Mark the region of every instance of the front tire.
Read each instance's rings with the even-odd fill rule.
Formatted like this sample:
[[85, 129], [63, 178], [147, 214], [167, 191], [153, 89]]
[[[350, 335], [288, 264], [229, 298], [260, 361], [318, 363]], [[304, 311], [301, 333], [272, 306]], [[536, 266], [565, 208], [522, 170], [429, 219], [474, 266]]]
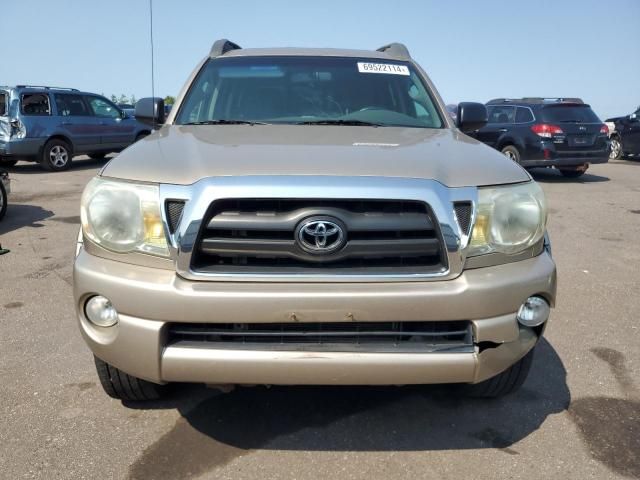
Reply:
[[59, 139], [52, 139], [47, 142], [44, 147], [42, 152], [41, 163], [42, 167], [50, 171], [62, 171], [70, 168], [72, 159], [72, 149], [68, 143]]
[[511, 145], [506, 145], [508, 146], [503, 147], [501, 151], [506, 157], [519, 164], [520, 162], [520, 155], [519, 151], [516, 147]]
[[127, 374], [113, 366], [94, 356], [95, 365], [98, 376], [105, 393], [113, 398], [125, 401], [147, 401], [160, 399], [166, 392], [166, 386], [153, 383]]
[[478, 398], [497, 398], [514, 392], [520, 388], [528, 376], [533, 361], [535, 346], [521, 359], [509, 368], [496, 376], [482, 382], [475, 384], [463, 385], [463, 392], [468, 396]]
[[614, 160], [621, 159], [623, 156], [623, 152], [622, 148], [623, 148], [621, 140], [617, 137], [613, 137], [610, 139], [611, 147], [610, 153], [609, 155], [609, 159]]

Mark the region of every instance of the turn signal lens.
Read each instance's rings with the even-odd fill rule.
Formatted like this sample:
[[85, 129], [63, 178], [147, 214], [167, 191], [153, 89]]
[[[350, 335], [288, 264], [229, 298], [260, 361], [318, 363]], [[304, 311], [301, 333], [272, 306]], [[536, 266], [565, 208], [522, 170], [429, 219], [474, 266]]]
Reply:
[[490, 226], [489, 218], [490, 212], [487, 208], [482, 208], [482, 205], [479, 205], [476, 220], [469, 245], [470, 247], [470, 251], [475, 252], [478, 254], [483, 253], [487, 253], [492, 249], [489, 245], [489, 224]]

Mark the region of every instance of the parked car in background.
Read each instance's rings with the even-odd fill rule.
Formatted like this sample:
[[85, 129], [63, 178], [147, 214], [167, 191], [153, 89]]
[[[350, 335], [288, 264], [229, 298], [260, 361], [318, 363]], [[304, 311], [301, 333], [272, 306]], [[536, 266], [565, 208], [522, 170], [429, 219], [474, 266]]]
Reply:
[[640, 105], [634, 113], [626, 116], [609, 118], [606, 121], [610, 131], [611, 150], [610, 155], [610, 159], [619, 159], [626, 155], [631, 155], [636, 156], [640, 155]]
[[607, 163], [609, 155], [608, 127], [603, 123], [588, 105], [578, 98], [533, 98], [510, 99], [500, 98], [487, 102], [488, 124], [470, 135], [500, 151], [509, 158], [526, 168], [537, 167], [555, 167], [566, 177], [577, 177], [585, 173], [591, 163]]
[[451, 117], [454, 121], [454, 122], [457, 121], [458, 111], [458, 105], [456, 104], [447, 104], [445, 107], [447, 111]]
[[118, 103], [118, 107], [129, 116], [134, 117], [135, 111], [135, 105], [122, 103]]
[[39, 86], [18, 85], [13, 87], [0, 87], [0, 165], [12, 166], [19, 160], [37, 161], [46, 169], [54, 171], [64, 170], [70, 167], [73, 156], [86, 154], [93, 158], [102, 158], [108, 153], [121, 151], [132, 143], [150, 133], [150, 128], [128, 115], [103, 96], [74, 89]]

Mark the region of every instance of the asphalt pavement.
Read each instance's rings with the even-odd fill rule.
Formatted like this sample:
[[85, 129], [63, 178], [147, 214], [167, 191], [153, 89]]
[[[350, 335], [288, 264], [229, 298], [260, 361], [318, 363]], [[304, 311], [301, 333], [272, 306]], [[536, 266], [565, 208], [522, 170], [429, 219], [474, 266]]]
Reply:
[[620, 160], [592, 167], [580, 180], [567, 180], [551, 169], [533, 172], [546, 192], [551, 212], [549, 230], [559, 275], [558, 298], [545, 337], [538, 346], [532, 372], [520, 392], [502, 399], [486, 401], [458, 398], [447, 389], [436, 387], [353, 388], [243, 388], [224, 394], [195, 385], [182, 385], [165, 401], [148, 404], [124, 404], [106, 396], [98, 384], [90, 352], [81, 339], [74, 316], [72, 296], [72, 262], [79, 225], [79, 201], [83, 187], [105, 162], [86, 159], [75, 160], [73, 170], [47, 174], [36, 165], [22, 162], [10, 170], [13, 181], [8, 214], [0, 224], [0, 244], [12, 251], [0, 257], [0, 478], [175, 479], [183, 478], [224, 479], [388, 479], [533, 478], [584, 479], [640, 478], [640, 161]]

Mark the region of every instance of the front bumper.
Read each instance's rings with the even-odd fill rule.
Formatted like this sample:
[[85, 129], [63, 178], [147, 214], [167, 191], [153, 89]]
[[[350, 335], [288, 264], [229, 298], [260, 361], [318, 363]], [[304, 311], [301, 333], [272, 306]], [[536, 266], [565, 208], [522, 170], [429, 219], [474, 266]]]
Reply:
[[0, 141], [0, 156], [10, 156], [22, 158], [25, 158], [37, 156], [48, 138], [44, 137], [42, 138], [25, 138], [19, 139], [13, 138], [8, 141]]
[[519, 162], [524, 168], [540, 167], [574, 167], [586, 164], [600, 164], [608, 162], [608, 157], [569, 157], [567, 158], [541, 159], [529, 160], [524, 159]]
[[[366, 384], [373, 385], [478, 382], [500, 373], [522, 357], [535, 345], [538, 335], [534, 330], [519, 326], [514, 314], [528, 296], [541, 295], [554, 305], [556, 286], [555, 265], [547, 251], [531, 259], [497, 266], [467, 270], [455, 280], [431, 282], [353, 283], [262, 283], [196, 282], [183, 279], [172, 271], [131, 265], [94, 256], [81, 249], [74, 267], [74, 297], [82, 334], [96, 356], [132, 375], [159, 383], [177, 381], [216, 384]], [[300, 322], [359, 321], [387, 321], [395, 319], [409, 321], [468, 320], [472, 322], [475, 342], [492, 348], [476, 348], [474, 353], [301, 352], [199, 348], [166, 344], [167, 322], [221, 323], [291, 322], [292, 312]], [[120, 314], [120, 321], [115, 327], [101, 328], [88, 323], [83, 312], [84, 301], [95, 293], [109, 298]]]

